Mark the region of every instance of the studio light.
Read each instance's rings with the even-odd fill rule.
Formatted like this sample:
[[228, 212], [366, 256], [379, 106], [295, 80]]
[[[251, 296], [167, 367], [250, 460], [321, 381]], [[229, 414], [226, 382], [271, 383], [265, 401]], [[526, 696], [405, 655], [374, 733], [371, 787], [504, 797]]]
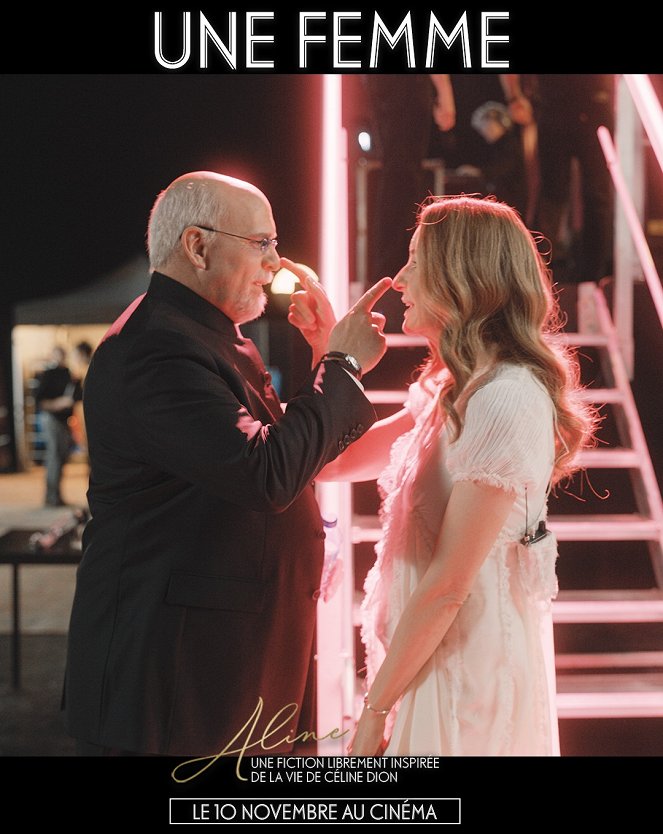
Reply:
[[[271, 294], [288, 295], [292, 294], [295, 290], [299, 280], [293, 272], [283, 266], [275, 275], [271, 285]], [[297, 265], [306, 271], [313, 280], [319, 281], [317, 274], [309, 266], [302, 264]]]
[[366, 131], [360, 131], [357, 138], [358, 139], [358, 143], [362, 151], [366, 153], [370, 152], [372, 148], [372, 139], [370, 133]]

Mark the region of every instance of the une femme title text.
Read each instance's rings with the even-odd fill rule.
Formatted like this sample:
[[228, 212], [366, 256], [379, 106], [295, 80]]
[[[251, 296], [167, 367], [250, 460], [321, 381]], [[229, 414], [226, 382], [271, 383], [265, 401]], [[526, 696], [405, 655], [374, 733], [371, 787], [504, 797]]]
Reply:
[[[296, 31], [288, 32], [287, 42], [297, 54], [289, 57], [293, 68], [307, 70], [331, 50], [332, 69], [344, 71], [365, 69], [378, 70], [397, 55], [402, 57], [403, 69], [436, 69], [451, 61], [451, 50], [456, 61], [460, 58], [463, 69], [471, 69], [478, 49], [480, 69], [508, 69], [510, 64], [505, 52], [509, 44], [509, 35], [504, 31], [509, 21], [509, 11], [477, 11], [477, 26], [469, 25], [467, 10], [456, 20], [443, 24], [433, 10], [413, 21], [411, 10], [396, 24], [387, 25], [377, 12], [367, 14], [360, 11], [303, 11], [289, 19]], [[154, 15], [154, 56], [159, 65], [168, 70], [178, 70], [196, 62], [200, 69], [207, 69], [211, 59], [229, 70], [245, 69], [266, 70], [275, 69], [274, 57], [279, 55], [279, 22], [274, 11], [249, 11], [242, 13], [243, 37], [238, 38], [238, 12], [230, 11], [211, 20], [202, 11], [198, 12], [197, 33], [192, 32], [195, 22], [190, 11], [173, 14], [157, 11]], [[197, 56], [192, 55], [195, 46], [198, 50]]]

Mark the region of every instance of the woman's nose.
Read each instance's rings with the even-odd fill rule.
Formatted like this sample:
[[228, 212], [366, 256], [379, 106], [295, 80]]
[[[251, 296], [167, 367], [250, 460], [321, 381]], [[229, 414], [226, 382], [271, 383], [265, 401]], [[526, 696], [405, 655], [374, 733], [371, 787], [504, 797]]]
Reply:
[[392, 280], [392, 289], [393, 289], [399, 292], [403, 292], [405, 288], [405, 282], [403, 276], [404, 269], [401, 269]]

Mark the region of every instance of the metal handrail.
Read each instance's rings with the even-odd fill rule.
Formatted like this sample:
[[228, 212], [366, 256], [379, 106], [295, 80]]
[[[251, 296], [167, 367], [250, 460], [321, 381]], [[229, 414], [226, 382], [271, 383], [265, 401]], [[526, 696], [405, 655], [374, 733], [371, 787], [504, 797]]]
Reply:
[[655, 264], [634, 204], [622, 173], [610, 132], [606, 127], [600, 126], [597, 133], [617, 193], [620, 199], [636, 250], [638, 254], [645, 278], [661, 324], [663, 329], [663, 288]]
[[635, 104], [651, 145], [661, 168], [663, 171], [663, 109], [649, 77], [643, 74], [624, 75], [624, 79]]

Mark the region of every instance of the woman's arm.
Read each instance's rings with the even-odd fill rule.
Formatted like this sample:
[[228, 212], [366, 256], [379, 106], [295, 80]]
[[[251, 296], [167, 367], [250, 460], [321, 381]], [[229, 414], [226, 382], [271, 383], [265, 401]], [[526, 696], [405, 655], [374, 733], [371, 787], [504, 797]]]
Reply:
[[[387, 710], [392, 707], [439, 645], [468, 595], [481, 566], [505, 522], [514, 503], [515, 495], [499, 488], [462, 480], [454, 485], [445, 513], [441, 530], [431, 563], [405, 607], [395, 631], [385, 659], [377, 674], [368, 694], [368, 703], [376, 710]], [[382, 746], [385, 716], [364, 707], [351, 747], [352, 755], [376, 755]]]
[[393, 443], [399, 436], [413, 427], [414, 421], [409, 409], [402, 409], [393, 415], [377, 422], [361, 437], [350, 445], [348, 449], [324, 467], [315, 479], [322, 481], [349, 481], [354, 482], [375, 480], [389, 463], [390, 450]]

